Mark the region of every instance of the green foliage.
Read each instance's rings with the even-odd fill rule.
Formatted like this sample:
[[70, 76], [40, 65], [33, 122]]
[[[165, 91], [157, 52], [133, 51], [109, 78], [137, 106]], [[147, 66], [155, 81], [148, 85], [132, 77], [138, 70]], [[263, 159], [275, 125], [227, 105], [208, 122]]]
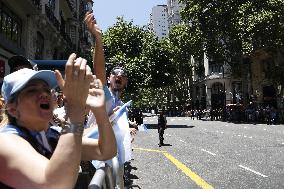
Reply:
[[166, 45], [164, 41], [158, 41], [157, 38], [147, 38], [147, 41], [145, 41], [144, 49], [142, 55], [144, 59], [149, 67], [150, 77], [149, 75], [148, 81], [148, 85], [155, 88], [158, 87], [163, 87], [168, 86], [173, 84], [173, 77], [175, 73], [175, 68], [173, 64], [171, 64], [169, 54], [169, 50]]
[[[251, 57], [260, 52], [269, 53], [284, 48], [284, 20], [284, 0], [225, 0], [181, 0], [179, 1], [185, 5], [181, 13], [183, 20], [187, 23], [193, 39], [198, 39], [203, 46], [208, 57], [212, 58], [217, 62], [221, 64], [225, 63], [229, 63], [234, 71], [238, 71], [234, 75], [241, 75], [242, 67], [243, 57]], [[281, 75], [284, 75], [284, 69], [277, 69], [273, 78], [276, 83], [281, 83]], [[193, 50], [193, 54], [196, 55], [195, 50]], [[197, 41], [193, 40], [193, 44]]]
[[203, 54], [203, 45], [200, 30], [194, 28], [189, 25], [181, 24], [183, 25], [177, 25], [173, 27], [172, 28], [169, 33], [169, 39], [171, 44], [170, 45], [173, 61], [178, 62], [185, 63], [183, 62], [188, 62], [191, 60], [191, 56], [197, 57], [201, 55], [199, 54]]
[[283, 37], [284, 21], [283, 17], [284, 9], [284, 0], [253, 0], [247, 1], [241, 0], [229, 0], [225, 1], [213, 0], [179, 0], [186, 5], [182, 12], [183, 19], [191, 23], [190, 27], [199, 32], [193, 33], [193, 35], [201, 36], [204, 47], [209, 56], [221, 62], [235, 63], [239, 61], [238, 57], [240, 57], [244, 54], [250, 54], [257, 50], [265, 47], [274, 48], [283, 48]]
[[194, 31], [193, 28], [183, 24], [184, 25], [177, 25], [171, 28], [170, 33], [169, 31], [168, 45], [170, 60], [175, 66], [175, 85], [170, 89], [172, 94], [179, 99], [179, 103], [182, 105], [186, 104], [186, 102], [189, 98], [189, 87], [192, 81], [192, 56], [198, 57], [203, 53], [202, 42], [200, 36], [193, 35]]
[[132, 22], [127, 23], [129, 22], [124, 21], [123, 17], [118, 17], [117, 19], [117, 23], [112, 27], [108, 29], [104, 35], [104, 42], [105, 44], [108, 48], [108, 53], [109, 57], [112, 57], [118, 54], [124, 54], [128, 58], [134, 58], [139, 56], [142, 51], [143, 44], [143, 40], [145, 33], [145, 32], [142, 27], [134, 26]]

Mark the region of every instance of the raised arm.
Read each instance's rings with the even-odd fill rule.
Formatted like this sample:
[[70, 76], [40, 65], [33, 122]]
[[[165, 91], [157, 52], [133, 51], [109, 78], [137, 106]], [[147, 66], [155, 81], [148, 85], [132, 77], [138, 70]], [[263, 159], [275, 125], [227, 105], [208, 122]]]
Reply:
[[96, 119], [96, 122], [98, 126], [99, 136], [98, 140], [83, 137], [83, 141], [82, 158], [85, 160], [94, 160], [92, 159], [101, 160], [105, 160], [110, 159], [115, 156], [117, 151], [115, 135], [111, 126], [108, 115], [106, 111], [105, 102], [105, 97], [102, 84], [100, 80], [94, 78], [94, 84], [92, 84], [89, 91], [89, 95], [87, 99], [87, 104], [90, 109], [93, 113]]
[[84, 20], [90, 33], [92, 34], [95, 39], [95, 47], [93, 57], [93, 63], [94, 73], [97, 77], [97, 78], [101, 80], [101, 81], [104, 86], [106, 83], [106, 77], [105, 64], [105, 60], [103, 46], [102, 37], [102, 33], [100, 29], [97, 24], [96, 20], [94, 17], [93, 13], [87, 12]]
[[67, 62], [65, 69], [65, 83], [62, 91], [66, 99], [67, 103], [67, 118], [71, 129], [66, 129], [60, 137], [56, 148], [47, 166], [45, 171], [48, 176], [54, 180], [50, 180], [50, 185], [52, 182], [56, 183], [57, 178], [61, 178], [62, 182], [60, 185], [65, 187], [56, 186], [59, 188], [68, 188], [74, 187], [76, 182], [79, 169], [79, 165], [81, 160], [82, 144], [82, 136], [84, 119], [85, 115], [84, 111], [86, 107], [86, 101], [88, 94], [90, 83], [92, 79], [92, 74], [90, 68], [88, 68], [86, 59], [78, 58], [77, 59], [75, 54], [71, 54]]

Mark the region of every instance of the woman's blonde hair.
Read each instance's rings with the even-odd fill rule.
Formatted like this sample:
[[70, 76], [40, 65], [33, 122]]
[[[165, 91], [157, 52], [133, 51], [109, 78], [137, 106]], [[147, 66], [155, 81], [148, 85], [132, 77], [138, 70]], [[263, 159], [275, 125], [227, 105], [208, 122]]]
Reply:
[[[7, 109], [7, 103], [6, 103], [4, 103], [4, 99], [3, 98], [3, 103], [1, 109], [1, 118], [0, 127], [2, 127], [8, 124], [16, 124], [16, 118], [11, 116], [8, 112]], [[14, 95], [13, 99], [12, 97], [11, 99], [8, 103], [11, 103], [15, 102], [17, 98], [17, 95]]]

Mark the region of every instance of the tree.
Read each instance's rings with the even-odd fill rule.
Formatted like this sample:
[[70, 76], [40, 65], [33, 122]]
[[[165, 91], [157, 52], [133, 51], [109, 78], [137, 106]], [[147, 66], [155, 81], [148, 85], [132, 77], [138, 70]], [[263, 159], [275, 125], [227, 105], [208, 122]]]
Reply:
[[239, 62], [242, 55], [251, 55], [257, 50], [265, 48], [268, 50], [283, 48], [284, 40], [283, 42], [284, 36], [283, 32], [284, 26], [283, 16], [284, 10], [284, 0], [258, 0], [242, 1], [234, 0], [221, 1], [215, 0], [179, 0], [186, 5], [185, 6], [182, 12], [182, 17], [186, 22], [190, 22], [189, 26], [194, 30], [199, 31], [193, 34], [201, 37], [206, 53], [220, 62], [237, 63]]
[[170, 50], [168, 47], [168, 43], [164, 40], [160, 40], [151, 33], [147, 33], [147, 38], [145, 38], [143, 51], [142, 55], [143, 59], [147, 62], [147, 64], [149, 67], [150, 75], [148, 79], [148, 86], [153, 88], [162, 87], [166, 87], [172, 85], [174, 82], [174, 76], [176, 73], [175, 65], [170, 61]]
[[192, 67], [193, 69], [192, 60], [192, 56], [198, 57], [203, 54], [202, 43], [199, 35], [193, 35], [194, 31], [187, 25], [184, 24], [180, 25], [176, 25], [170, 30], [168, 39], [166, 40], [168, 44], [168, 48], [170, 53], [170, 59], [175, 68], [176, 73], [174, 78], [175, 80], [175, 84], [173, 88], [171, 88], [171, 92], [179, 99], [180, 104], [185, 104], [189, 99], [189, 87], [192, 82]]

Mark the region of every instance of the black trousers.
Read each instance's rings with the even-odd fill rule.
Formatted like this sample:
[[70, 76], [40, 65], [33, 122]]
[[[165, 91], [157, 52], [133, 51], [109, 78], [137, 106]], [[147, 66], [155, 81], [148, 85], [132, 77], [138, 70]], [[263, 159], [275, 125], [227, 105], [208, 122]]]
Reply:
[[158, 129], [159, 137], [160, 144], [163, 144], [164, 139], [163, 134], [164, 136], [164, 130], [166, 129], [160, 128]]

